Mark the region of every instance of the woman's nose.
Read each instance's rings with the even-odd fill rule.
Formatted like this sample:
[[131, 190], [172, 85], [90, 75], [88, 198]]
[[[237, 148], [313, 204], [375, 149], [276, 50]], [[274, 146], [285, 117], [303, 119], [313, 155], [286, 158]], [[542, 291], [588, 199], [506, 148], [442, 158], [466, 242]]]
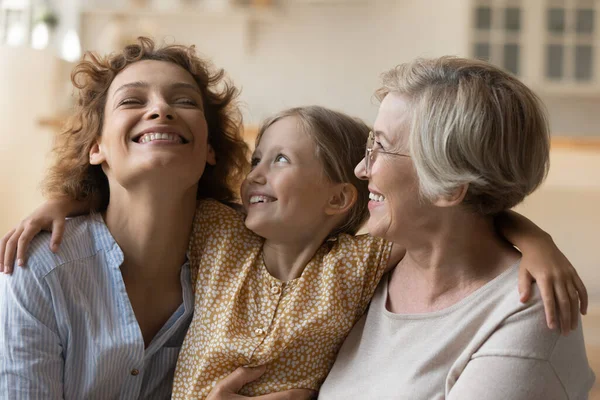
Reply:
[[356, 177], [363, 180], [368, 180], [368, 176], [367, 175], [365, 158], [363, 158], [355, 168], [354, 171]]
[[166, 120], [171, 121], [176, 119], [176, 114], [171, 106], [165, 101], [157, 101], [152, 105], [147, 114], [149, 119], [156, 120]]

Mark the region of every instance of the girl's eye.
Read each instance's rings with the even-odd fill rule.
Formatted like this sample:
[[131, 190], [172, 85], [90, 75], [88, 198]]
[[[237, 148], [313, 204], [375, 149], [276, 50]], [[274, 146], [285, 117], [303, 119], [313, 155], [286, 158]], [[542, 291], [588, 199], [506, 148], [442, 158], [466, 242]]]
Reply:
[[275, 160], [276, 164], [278, 162], [289, 163], [289, 162], [288, 158], [281, 154], [280, 154], [276, 156]]
[[251, 168], [254, 169], [260, 162], [260, 158], [256, 157], [252, 157], [251, 162]]

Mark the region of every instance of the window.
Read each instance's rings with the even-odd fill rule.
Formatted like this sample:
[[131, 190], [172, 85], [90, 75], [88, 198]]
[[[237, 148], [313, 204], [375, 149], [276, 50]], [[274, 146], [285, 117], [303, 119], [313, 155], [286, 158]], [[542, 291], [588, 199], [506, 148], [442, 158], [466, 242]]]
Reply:
[[595, 80], [594, 71], [596, 66], [594, 59], [597, 51], [594, 39], [596, 29], [596, 14], [598, 6], [598, 0], [546, 0], [545, 43], [545, 76], [547, 80], [554, 81], [576, 82], [585, 83]]
[[24, 44], [28, 41], [30, 19], [31, 19], [28, 2], [24, 0], [0, 0], [0, 45], [5, 43], [14, 46], [18, 46]]
[[475, 4], [473, 27], [474, 32], [473, 36], [472, 51], [473, 57], [491, 62], [517, 75], [521, 72], [521, 56], [522, 50], [521, 35], [523, 22], [521, 0], [477, 0]]

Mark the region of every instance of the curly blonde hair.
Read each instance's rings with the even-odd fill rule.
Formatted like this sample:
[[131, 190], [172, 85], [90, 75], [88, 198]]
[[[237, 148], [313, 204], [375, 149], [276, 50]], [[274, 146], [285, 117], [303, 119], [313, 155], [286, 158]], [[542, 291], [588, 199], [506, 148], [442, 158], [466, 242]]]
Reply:
[[242, 118], [237, 102], [239, 91], [226, 77], [222, 69], [214, 70], [210, 62], [202, 59], [196, 54], [194, 46], [172, 45], [157, 47], [152, 39], [140, 37], [135, 44], [128, 45], [121, 52], [103, 57], [88, 51], [72, 71], [71, 80], [77, 91], [77, 100], [74, 112], [59, 135], [54, 150], [55, 160], [43, 183], [44, 194], [49, 197], [63, 196], [71, 199], [88, 201], [96, 211], [107, 208], [109, 197], [108, 180], [100, 165], [90, 165], [89, 160], [90, 149], [102, 132], [105, 105], [109, 88], [116, 75], [129, 65], [142, 60], [166, 61], [178, 65], [190, 73], [200, 88], [208, 130], [209, 143], [215, 151], [217, 162], [215, 166], [207, 165], [199, 183], [197, 198], [208, 197], [224, 202], [232, 202], [238, 199], [239, 184], [249, 170], [248, 148], [241, 136]]

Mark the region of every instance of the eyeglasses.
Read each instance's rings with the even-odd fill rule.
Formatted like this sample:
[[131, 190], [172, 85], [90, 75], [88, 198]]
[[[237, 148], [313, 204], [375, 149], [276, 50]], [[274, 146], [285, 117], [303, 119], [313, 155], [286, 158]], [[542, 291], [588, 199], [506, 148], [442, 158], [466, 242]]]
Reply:
[[374, 148], [375, 142], [375, 136], [372, 130], [369, 134], [366, 146], [365, 157], [365, 173], [369, 174], [377, 153], [386, 154], [396, 156], [407, 157], [411, 157], [408, 155], [399, 153], [389, 152]]

